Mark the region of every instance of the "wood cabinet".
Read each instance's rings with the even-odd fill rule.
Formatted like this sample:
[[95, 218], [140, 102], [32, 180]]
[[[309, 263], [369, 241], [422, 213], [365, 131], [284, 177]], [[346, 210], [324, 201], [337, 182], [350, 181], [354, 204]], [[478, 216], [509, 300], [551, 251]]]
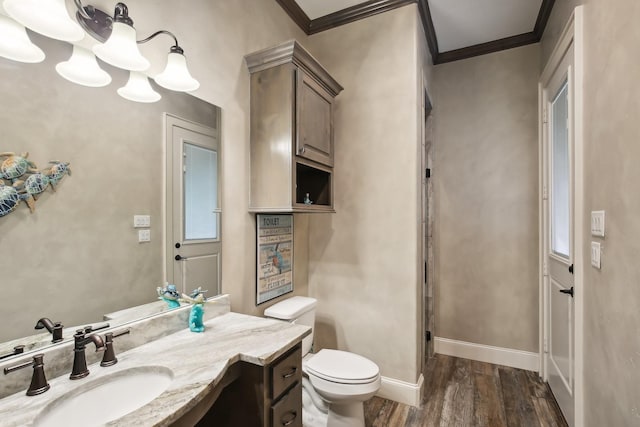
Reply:
[[[333, 100], [343, 89], [314, 58], [295, 41], [291, 41], [245, 56], [251, 75], [251, 193], [249, 210], [253, 212], [333, 212], [333, 182], [332, 177], [334, 160]], [[307, 193], [312, 204], [304, 204]]]
[[175, 427], [186, 426], [206, 427], [211, 426], [227, 426], [302, 427], [302, 353], [301, 344], [299, 343], [269, 365], [261, 366], [246, 362], [238, 362], [231, 367], [222, 382], [220, 387], [213, 390], [210, 397], [205, 398], [201, 404], [208, 409], [196, 408], [189, 414], [173, 424]]
[[302, 369], [301, 365], [302, 361], [301, 347], [297, 346], [293, 351], [283, 357], [271, 366], [269, 370], [270, 393], [268, 399], [268, 405], [270, 408], [269, 420], [272, 427], [288, 426], [295, 427], [302, 427]]

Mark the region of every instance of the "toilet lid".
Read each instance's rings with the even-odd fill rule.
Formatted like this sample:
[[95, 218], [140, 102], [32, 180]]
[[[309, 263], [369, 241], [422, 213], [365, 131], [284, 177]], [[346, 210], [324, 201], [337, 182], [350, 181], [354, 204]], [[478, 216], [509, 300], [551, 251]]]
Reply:
[[362, 356], [347, 352], [336, 350], [322, 349], [307, 361], [306, 366], [308, 373], [329, 381], [348, 384], [364, 383], [368, 383], [374, 380], [379, 374], [379, 368], [374, 362]]

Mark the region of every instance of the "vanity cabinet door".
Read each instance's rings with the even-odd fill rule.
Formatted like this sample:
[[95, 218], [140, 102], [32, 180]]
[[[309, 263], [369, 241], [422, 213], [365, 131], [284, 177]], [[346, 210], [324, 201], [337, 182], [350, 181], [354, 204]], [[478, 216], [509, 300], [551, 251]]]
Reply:
[[302, 427], [302, 387], [300, 381], [298, 384], [286, 394], [271, 407], [271, 426], [276, 427]]
[[296, 93], [297, 103], [296, 116], [297, 120], [296, 127], [296, 154], [301, 157], [332, 167], [334, 163], [333, 142], [333, 128], [332, 109], [333, 97], [312, 78], [301, 69], [297, 69], [297, 80]]

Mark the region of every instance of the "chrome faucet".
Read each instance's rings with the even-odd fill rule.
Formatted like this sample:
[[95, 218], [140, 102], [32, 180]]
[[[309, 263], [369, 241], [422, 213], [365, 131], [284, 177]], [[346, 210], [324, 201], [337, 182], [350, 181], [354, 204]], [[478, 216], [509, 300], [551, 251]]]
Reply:
[[48, 318], [42, 318], [38, 320], [35, 326], [35, 329], [41, 329], [46, 328], [52, 335], [52, 343], [56, 343], [63, 340], [63, 325], [59, 322], [53, 322]]
[[69, 378], [73, 380], [83, 378], [89, 375], [89, 371], [87, 367], [85, 350], [87, 344], [92, 343], [96, 346], [96, 352], [105, 349], [105, 344], [103, 338], [96, 334], [85, 336], [85, 330], [79, 328], [74, 336], [74, 358], [72, 372]]

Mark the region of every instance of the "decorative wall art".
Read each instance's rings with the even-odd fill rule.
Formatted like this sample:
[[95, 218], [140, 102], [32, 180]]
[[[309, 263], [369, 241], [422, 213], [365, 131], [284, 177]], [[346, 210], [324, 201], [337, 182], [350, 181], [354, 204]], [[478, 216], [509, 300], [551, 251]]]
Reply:
[[257, 214], [257, 276], [256, 305], [293, 291], [293, 215], [273, 215]]
[[39, 170], [34, 162], [28, 159], [29, 153], [18, 154], [11, 152], [0, 152], [0, 217], [5, 216], [15, 210], [21, 201], [25, 202], [33, 214], [35, 210], [35, 202], [39, 194], [43, 192], [49, 187], [55, 192], [56, 187], [65, 175], [71, 175], [68, 162], [50, 161], [47, 168]]

